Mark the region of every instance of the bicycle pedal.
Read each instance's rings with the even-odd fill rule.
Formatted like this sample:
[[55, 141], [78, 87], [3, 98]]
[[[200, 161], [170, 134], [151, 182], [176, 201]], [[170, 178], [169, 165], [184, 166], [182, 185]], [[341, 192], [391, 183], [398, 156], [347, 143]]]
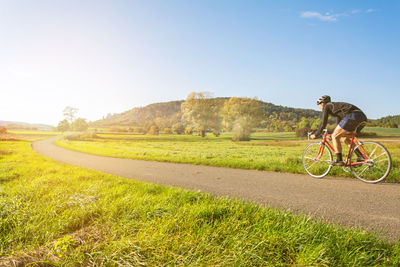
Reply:
[[330, 163], [332, 164], [330, 165], [334, 166], [338, 166], [342, 167], [346, 165], [345, 164], [343, 161], [336, 162], [338, 161], [334, 161]]

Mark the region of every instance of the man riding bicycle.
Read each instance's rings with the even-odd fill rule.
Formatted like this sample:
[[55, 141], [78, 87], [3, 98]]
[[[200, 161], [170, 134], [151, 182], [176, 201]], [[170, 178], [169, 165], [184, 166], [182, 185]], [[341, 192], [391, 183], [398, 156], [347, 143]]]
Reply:
[[[314, 139], [321, 135], [323, 130], [327, 126], [329, 114], [337, 118], [337, 125], [332, 135], [332, 139], [336, 155], [336, 160], [333, 164], [337, 166], [343, 166], [344, 164], [342, 157], [342, 148], [340, 140], [341, 140], [350, 147], [350, 142], [349, 137], [351, 133], [357, 130], [358, 134], [365, 125], [358, 126], [363, 122], [367, 122], [367, 118], [365, 114], [357, 107], [351, 104], [343, 102], [331, 102], [330, 96], [324, 95], [317, 100], [317, 104], [322, 112], [322, 119], [321, 123], [318, 128], [309, 138]], [[355, 153], [362, 162], [364, 159], [362, 153], [356, 148]]]

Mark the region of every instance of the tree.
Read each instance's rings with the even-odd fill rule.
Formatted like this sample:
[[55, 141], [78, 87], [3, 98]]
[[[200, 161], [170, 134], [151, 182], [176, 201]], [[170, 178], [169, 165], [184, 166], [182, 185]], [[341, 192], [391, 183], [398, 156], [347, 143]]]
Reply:
[[183, 124], [179, 122], [177, 123], [175, 123], [172, 127], [172, 132], [175, 134], [183, 134], [185, 132], [185, 128]]
[[255, 98], [243, 98], [233, 97], [226, 101], [223, 108], [224, 118], [231, 126], [233, 129], [233, 137], [232, 137], [234, 141], [242, 141], [249, 140], [252, 130], [263, 117], [261, 102]]
[[155, 123], [154, 121], [146, 121], [144, 125], [144, 129], [146, 133], [150, 131], [151, 127], [155, 126], [158, 127]]
[[292, 127], [291, 127], [288, 125], [286, 125], [283, 130], [286, 132], [292, 132], [293, 131]]
[[63, 114], [69, 122], [71, 124], [73, 123], [75, 116], [78, 111], [78, 109], [77, 108], [73, 108], [73, 107], [68, 106], [64, 108], [63, 113]]
[[316, 118], [318, 119], [315, 119], [311, 125], [311, 129], [317, 129], [319, 126], [321, 122], [321, 118]]
[[306, 137], [308, 132], [312, 131], [311, 130], [311, 124], [308, 118], [302, 117], [301, 120], [296, 126], [295, 132], [297, 137]]
[[56, 126], [57, 130], [58, 131], [64, 132], [70, 130], [70, 125], [67, 119], [63, 119], [65, 120], [60, 121], [57, 127]]
[[0, 129], [0, 133], [7, 133], [7, 128], [5, 126], [1, 126]]
[[192, 92], [181, 105], [182, 117], [183, 119], [193, 125], [195, 129], [200, 132], [202, 137], [206, 137], [206, 131], [211, 130], [214, 132], [220, 132], [221, 123], [222, 119], [220, 113], [220, 107], [217, 102], [212, 99], [212, 94], [208, 92]]
[[147, 134], [152, 135], [159, 135], [159, 130], [158, 126], [154, 125], [152, 126], [151, 126], [148, 132], [147, 133]]
[[77, 118], [71, 125], [72, 130], [75, 131], [86, 131], [88, 128], [88, 124], [85, 119], [81, 118]]

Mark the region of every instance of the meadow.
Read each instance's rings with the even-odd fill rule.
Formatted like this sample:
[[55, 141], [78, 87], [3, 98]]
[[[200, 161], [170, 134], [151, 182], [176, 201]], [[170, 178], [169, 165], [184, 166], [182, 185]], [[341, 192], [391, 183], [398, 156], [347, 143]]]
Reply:
[[[197, 164], [235, 168], [264, 170], [305, 174], [302, 164], [302, 152], [309, 142], [303, 138], [296, 138], [294, 133], [267, 133], [259, 132], [253, 134], [251, 140], [246, 142], [232, 142], [230, 134], [222, 134], [219, 138], [209, 134], [206, 138], [193, 135], [160, 135], [156, 136], [144, 135], [98, 134], [94, 137], [87, 137], [80, 140], [71, 140], [63, 139], [56, 141], [57, 145], [74, 150], [98, 155], [143, 160]], [[386, 181], [392, 181], [400, 182], [400, 143], [398, 138], [388, 140], [387, 135], [383, 135], [379, 132], [379, 136], [373, 138], [385, 145], [391, 153], [393, 165], [392, 170]], [[331, 169], [330, 176], [353, 177], [351, 173], [347, 172], [339, 167]], [[400, 134], [400, 129], [388, 133], [391, 135]], [[344, 156], [349, 151], [345, 147]]]
[[[145, 265], [155, 266], [178, 265], [248, 266], [273, 265], [363, 266], [386, 265], [394, 266], [400, 264], [400, 244], [391, 243], [376, 235], [360, 229], [348, 229], [316, 220], [308, 216], [302, 216], [247, 202], [214, 197], [204, 193], [143, 183], [77, 167], [60, 164], [38, 154], [32, 150], [30, 141], [1, 141], [0, 149], [0, 265], [41, 266], [132, 266]], [[252, 141], [247, 146], [252, 147]]]
[[390, 128], [372, 127], [365, 127], [364, 131], [369, 132], [373, 132], [377, 133], [378, 136], [385, 137], [390, 136], [395, 137], [399, 137], [400, 139], [400, 129], [398, 128]]
[[10, 130], [5, 133], [1, 133], [0, 136], [0, 141], [9, 141], [28, 140], [32, 141], [39, 140], [54, 137], [61, 134], [60, 132], [48, 131], [24, 131]]

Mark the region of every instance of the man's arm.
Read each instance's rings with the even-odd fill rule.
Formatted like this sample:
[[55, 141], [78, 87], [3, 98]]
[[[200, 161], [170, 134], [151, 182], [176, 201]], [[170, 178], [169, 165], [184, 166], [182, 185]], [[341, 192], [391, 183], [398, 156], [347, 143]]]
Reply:
[[313, 134], [314, 135], [317, 137], [322, 134], [323, 129], [327, 126], [329, 113], [328, 112], [331, 108], [332, 103], [327, 103], [324, 107], [323, 111], [322, 112], [322, 119], [320, 124], [318, 128]]

